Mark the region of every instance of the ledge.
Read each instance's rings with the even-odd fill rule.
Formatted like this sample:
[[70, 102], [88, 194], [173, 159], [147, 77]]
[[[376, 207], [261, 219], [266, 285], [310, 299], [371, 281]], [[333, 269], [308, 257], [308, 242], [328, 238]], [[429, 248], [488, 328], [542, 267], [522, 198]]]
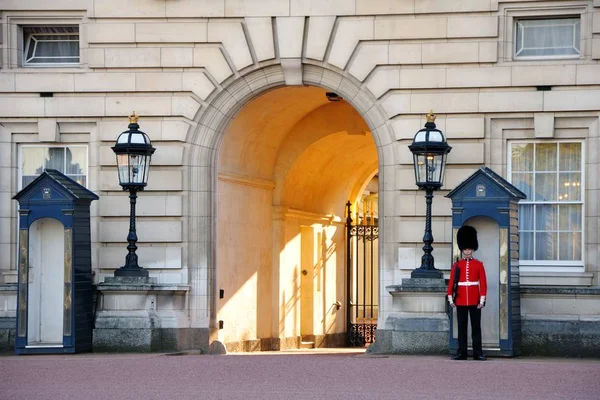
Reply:
[[527, 286], [521, 286], [520, 291], [521, 295], [533, 295], [537, 294], [542, 295], [579, 295], [596, 296], [600, 296], [600, 286], [588, 287], [579, 287], [557, 286], [549, 287]]
[[589, 287], [592, 285], [593, 273], [589, 272], [576, 271], [570, 272], [554, 272], [524, 271], [520, 271], [520, 282], [522, 286], [538, 286], [545, 287], [552, 286], [563, 287], [568, 286]]
[[5, 291], [12, 291], [16, 292], [17, 290], [17, 283], [4, 283], [0, 284], [0, 292]]
[[191, 289], [189, 285], [171, 284], [126, 284], [104, 283], [95, 285], [96, 290], [103, 292], [187, 292]]

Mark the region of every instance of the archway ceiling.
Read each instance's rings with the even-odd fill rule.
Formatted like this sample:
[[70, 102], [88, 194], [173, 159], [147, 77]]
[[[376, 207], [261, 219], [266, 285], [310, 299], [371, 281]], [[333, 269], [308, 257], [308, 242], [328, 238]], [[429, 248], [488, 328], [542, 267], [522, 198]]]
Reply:
[[350, 135], [345, 131], [328, 135], [309, 146], [296, 160], [286, 176], [281, 192], [281, 204], [296, 209], [319, 213], [343, 215], [344, 207], [349, 195], [357, 185], [364, 184], [357, 179], [373, 172], [377, 169], [377, 152], [371, 134], [357, 135]]
[[273, 170], [277, 157], [279, 148], [289, 132], [297, 123], [314, 110], [328, 103], [324, 89], [313, 87], [304, 87], [288, 86], [269, 91], [249, 102], [239, 113], [228, 128], [221, 147], [219, 159], [219, 172], [229, 173], [268, 180], [273, 180]]
[[357, 182], [377, 170], [377, 152], [374, 141], [365, 122], [352, 106], [346, 102], [328, 102], [324, 89], [313, 87], [282, 87], [268, 92], [256, 98], [240, 111], [227, 130], [219, 154], [219, 172], [273, 181], [275, 185], [273, 204], [311, 212], [343, 214], [343, 206], [352, 190], [365, 182]]

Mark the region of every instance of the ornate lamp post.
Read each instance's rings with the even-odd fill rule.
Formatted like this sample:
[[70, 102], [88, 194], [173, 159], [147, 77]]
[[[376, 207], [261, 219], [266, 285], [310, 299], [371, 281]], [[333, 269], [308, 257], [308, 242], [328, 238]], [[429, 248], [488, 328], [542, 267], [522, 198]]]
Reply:
[[426, 204], [426, 220], [425, 231], [423, 239], [424, 245], [423, 249], [424, 251], [420, 267], [412, 271], [411, 278], [443, 278], [443, 272], [436, 269], [434, 265], [434, 258], [431, 253], [433, 249], [432, 245], [433, 241], [433, 237], [431, 229], [431, 208], [433, 196], [433, 192], [441, 188], [443, 184], [446, 162], [446, 157], [452, 148], [447, 143], [445, 137], [441, 131], [437, 129], [435, 123], [436, 116], [431, 109], [426, 118], [427, 120], [424, 129], [419, 130], [415, 135], [413, 141], [409, 148], [413, 154], [413, 159], [416, 184], [420, 189], [425, 190]]
[[129, 191], [130, 205], [130, 226], [127, 240], [129, 244], [127, 248], [129, 252], [126, 257], [125, 265], [114, 271], [114, 276], [139, 277], [148, 277], [148, 271], [138, 265], [138, 257], [135, 253], [137, 249], [136, 243], [137, 239], [135, 220], [135, 211], [137, 196], [137, 192], [143, 190], [147, 184], [151, 159], [151, 157], [155, 150], [152, 146], [149, 137], [143, 132], [139, 130], [138, 119], [140, 118], [134, 112], [129, 118], [128, 130], [121, 133], [112, 149], [116, 155], [117, 164], [118, 170], [119, 182], [123, 189]]

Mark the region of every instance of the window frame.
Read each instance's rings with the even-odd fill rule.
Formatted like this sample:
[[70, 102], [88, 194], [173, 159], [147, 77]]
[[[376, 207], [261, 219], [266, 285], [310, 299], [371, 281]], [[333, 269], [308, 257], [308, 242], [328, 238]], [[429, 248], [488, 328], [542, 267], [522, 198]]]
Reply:
[[[592, 12], [589, 4], [584, 3], [569, 5], [554, 5], [546, 7], [532, 6], [521, 6], [508, 3], [499, 5], [499, 11], [501, 15], [501, 19], [499, 37], [500, 56], [499, 63], [500, 64], [537, 65], [558, 60], [561, 60], [561, 64], [566, 64], [577, 63], [584, 59], [588, 59], [591, 57], [592, 21]], [[547, 19], [568, 18], [579, 18], [580, 22], [580, 55], [575, 57], [571, 56], [563, 56], [557, 57], [553, 56], [538, 58], [540, 57], [515, 58], [516, 40], [516, 20], [531, 19]]]
[[[559, 146], [560, 143], [579, 143], [581, 146], [580, 163], [581, 183], [580, 188], [581, 196], [579, 201], [540, 201], [525, 199], [519, 201], [519, 214], [521, 205], [526, 204], [581, 204], [581, 260], [554, 260], [550, 261], [544, 260], [522, 260], [519, 256], [519, 265], [521, 270], [527, 272], [564, 272], [585, 271], [586, 248], [585, 250], [586, 236], [586, 217], [585, 213], [586, 201], [586, 172], [585, 168], [586, 162], [586, 150], [585, 146], [586, 142], [584, 139], [533, 140], [519, 139], [508, 141], [507, 156], [507, 180], [512, 183], [512, 146], [522, 144], [547, 144], [551, 143]], [[534, 224], [533, 233], [537, 231]], [[532, 162], [535, 162], [535, 153]]]
[[[81, 175], [85, 175], [86, 179], [86, 183], [83, 187], [89, 188], [89, 145], [85, 144], [67, 144], [63, 143], [59, 144], [18, 144], [18, 172], [17, 191], [23, 190], [23, 171], [22, 167], [23, 159], [23, 148], [40, 148], [44, 149], [49, 148], [61, 148], [65, 149], [70, 148], [84, 148], [86, 157], [85, 164], [85, 169], [86, 173]], [[68, 174], [64, 174], [68, 176]]]
[[[578, 15], [564, 15], [566, 16], [524, 17], [514, 18], [513, 39], [512, 46], [513, 44], [512, 53], [513, 60], [547, 60], [570, 59], [580, 59], [582, 56], [582, 49], [583, 45], [581, 28], [582, 24], [581, 17]], [[529, 55], [521, 56], [517, 54], [517, 38], [519, 31], [518, 25], [522, 21], [531, 21], [536, 20], [540, 21], [549, 20], [562, 20], [574, 19], [578, 19], [579, 31], [579, 45], [578, 54], [545, 55], [539, 55], [533, 56]]]
[[[60, 70], [62, 72], [81, 72], [89, 69], [87, 65], [87, 52], [85, 51], [88, 47], [86, 31], [84, 27], [86, 20], [86, 14], [79, 11], [65, 11], [59, 12], [43, 11], [37, 12], [35, 15], [28, 13], [6, 11], [6, 40], [5, 57], [1, 57], [2, 68], [32, 72], [40, 71], [46, 72], [50, 69]], [[79, 63], [75, 64], [47, 64], [46, 66], [38, 65], [23, 65], [24, 51], [24, 41], [23, 26], [79, 26], [79, 46], [80, 52]]]
[[[20, 25], [21, 32], [23, 53], [21, 54], [22, 66], [27, 68], [44, 67], [73, 67], [81, 65], [81, 40], [80, 27], [79, 25], [53, 24], [39, 24], [35, 25]], [[28, 34], [26, 36], [25, 30], [28, 28], [44, 28], [46, 27], [53, 27], [76, 28], [78, 32], [74, 33], [40, 33], [36, 35], [53, 36], [77, 36], [76, 42], [78, 43], [79, 53], [77, 56], [78, 61], [76, 62], [34, 63], [27, 60], [27, 56], [31, 45], [30, 40], [30, 36], [35, 37], [36, 33]], [[48, 57], [38, 57], [41, 58], [50, 58]], [[68, 40], [71, 42], [76, 40]], [[33, 58], [35, 58], [35, 52]]]

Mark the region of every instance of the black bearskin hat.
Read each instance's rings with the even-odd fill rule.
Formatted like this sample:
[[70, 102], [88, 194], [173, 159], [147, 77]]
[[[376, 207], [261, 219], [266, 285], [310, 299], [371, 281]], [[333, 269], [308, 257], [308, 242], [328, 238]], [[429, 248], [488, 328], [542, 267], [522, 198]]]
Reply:
[[473, 249], [473, 251], [478, 250], [477, 232], [475, 228], [471, 226], [465, 225], [458, 229], [457, 235], [457, 240], [458, 248], [462, 251], [465, 249]]

